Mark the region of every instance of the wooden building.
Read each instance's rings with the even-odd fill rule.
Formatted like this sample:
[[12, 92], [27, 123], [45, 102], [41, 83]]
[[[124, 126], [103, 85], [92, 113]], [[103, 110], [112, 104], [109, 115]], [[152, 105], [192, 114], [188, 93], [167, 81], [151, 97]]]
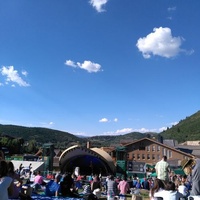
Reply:
[[171, 166], [180, 166], [181, 161], [184, 159], [192, 158], [194, 156], [191, 154], [189, 154], [172, 147], [166, 145], [153, 139], [147, 138], [143, 138], [130, 143], [123, 146], [126, 147], [127, 159], [127, 161], [131, 161], [144, 162], [147, 164], [154, 165], [161, 159], [163, 155], [166, 155]]

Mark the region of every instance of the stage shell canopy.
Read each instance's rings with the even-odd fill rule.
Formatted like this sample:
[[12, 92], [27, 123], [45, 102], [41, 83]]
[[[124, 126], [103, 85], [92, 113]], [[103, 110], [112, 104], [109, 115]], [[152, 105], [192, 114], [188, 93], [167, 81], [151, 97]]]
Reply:
[[87, 148], [77, 145], [70, 147], [63, 152], [59, 158], [59, 163], [60, 169], [62, 173], [73, 173], [77, 166], [80, 170], [80, 174], [83, 175], [100, 174], [105, 176], [111, 174], [115, 174], [116, 167], [115, 166], [113, 161], [111, 157], [108, 153], [103, 150], [99, 148]]

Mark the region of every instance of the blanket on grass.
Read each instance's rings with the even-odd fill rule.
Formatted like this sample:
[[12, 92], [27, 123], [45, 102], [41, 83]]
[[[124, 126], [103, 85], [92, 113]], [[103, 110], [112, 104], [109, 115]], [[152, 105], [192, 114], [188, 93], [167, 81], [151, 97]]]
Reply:
[[34, 194], [30, 196], [32, 197], [31, 198], [34, 200], [85, 200], [83, 198], [79, 198], [65, 197], [49, 197], [44, 195]]

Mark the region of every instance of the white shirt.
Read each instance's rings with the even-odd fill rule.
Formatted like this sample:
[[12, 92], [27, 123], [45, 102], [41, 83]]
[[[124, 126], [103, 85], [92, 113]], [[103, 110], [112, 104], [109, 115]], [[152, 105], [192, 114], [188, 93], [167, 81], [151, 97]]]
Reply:
[[154, 197], [162, 197], [163, 199], [164, 200], [180, 200], [178, 199], [184, 196], [179, 192], [177, 191], [170, 191], [172, 190], [169, 191], [165, 190], [161, 192], [159, 192], [154, 194]]
[[179, 185], [178, 190], [179, 192], [185, 196], [187, 196], [189, 192], [188, 193], [188, 188], [184, 185]]
[[151, 195], [151, 190], [149, 193], [150, 200], [157, 200], [157, 197], [161, 197], [161, 193], [164, 191], [161, 187], [157, 192], [154, 193], [153, 198]]
[[8, 200], [8, 189], [10, 185], [12, 182], [12, 178], [10, 177], [4, 177], [0, 179], [0, 199], [3, 200]]

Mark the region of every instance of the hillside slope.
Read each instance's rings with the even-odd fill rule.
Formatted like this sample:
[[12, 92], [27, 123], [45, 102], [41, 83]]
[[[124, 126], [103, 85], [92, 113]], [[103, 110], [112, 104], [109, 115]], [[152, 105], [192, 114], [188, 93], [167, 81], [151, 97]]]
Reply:
[[85, 146], [87, 141], [91, 141], [92, 146], [98, 147], [107, 146], [118, 146], [122, 142], [124, 143], [131, 142], [136, 139], [140, 139], [146, 137], [156, 137], [159, 135], [163, 136], [164, 139], [174, 139], [179, 142], [183, 142], [189, 140], [200, 140], [200, 110], [192, 115], [182, 120], [176, 125], [158, 134], [156, 133], [144, 133], [134, 132], [122, 135], [110, 136], [101, 136], [85, 137], [81, 138], [67, 132], [60, 131], [46, 128], [37, 128], [27, 127], [12, 125], [0, 125], [0, 136], [7, 135], [18, 138], [22, 138], [26, 141], [34, 140], [40, 143], [45, 143], [50, 142], [55, 144], [62, 143], [64, 147], [79, 143]]
[[180, 120], [180, 122], [176, 125], [164, 131], [159, 134], [162, 135], [164, 139], [174, 139], [180, 142], [196, 140], [200, 140], [200, 111], [197, 112], [190, 116], [185, 118], [184, 120]]
[[69, 133], [56, 130], [44, 128], [27, 127], [12, 125], [1, 125], [0, 123], [0, 134], [1, 136], [6, 135], [11, 136], [17, 138], [22, 138], [26, 141], [34, 140], [38, 142], [39, 143], [49, 143], [47, 142], [56, 143], [66, 143], [66, 147], [68, 143], [86, 143], [86, 140], [82, 138], [77, 137], [72, 134]]

